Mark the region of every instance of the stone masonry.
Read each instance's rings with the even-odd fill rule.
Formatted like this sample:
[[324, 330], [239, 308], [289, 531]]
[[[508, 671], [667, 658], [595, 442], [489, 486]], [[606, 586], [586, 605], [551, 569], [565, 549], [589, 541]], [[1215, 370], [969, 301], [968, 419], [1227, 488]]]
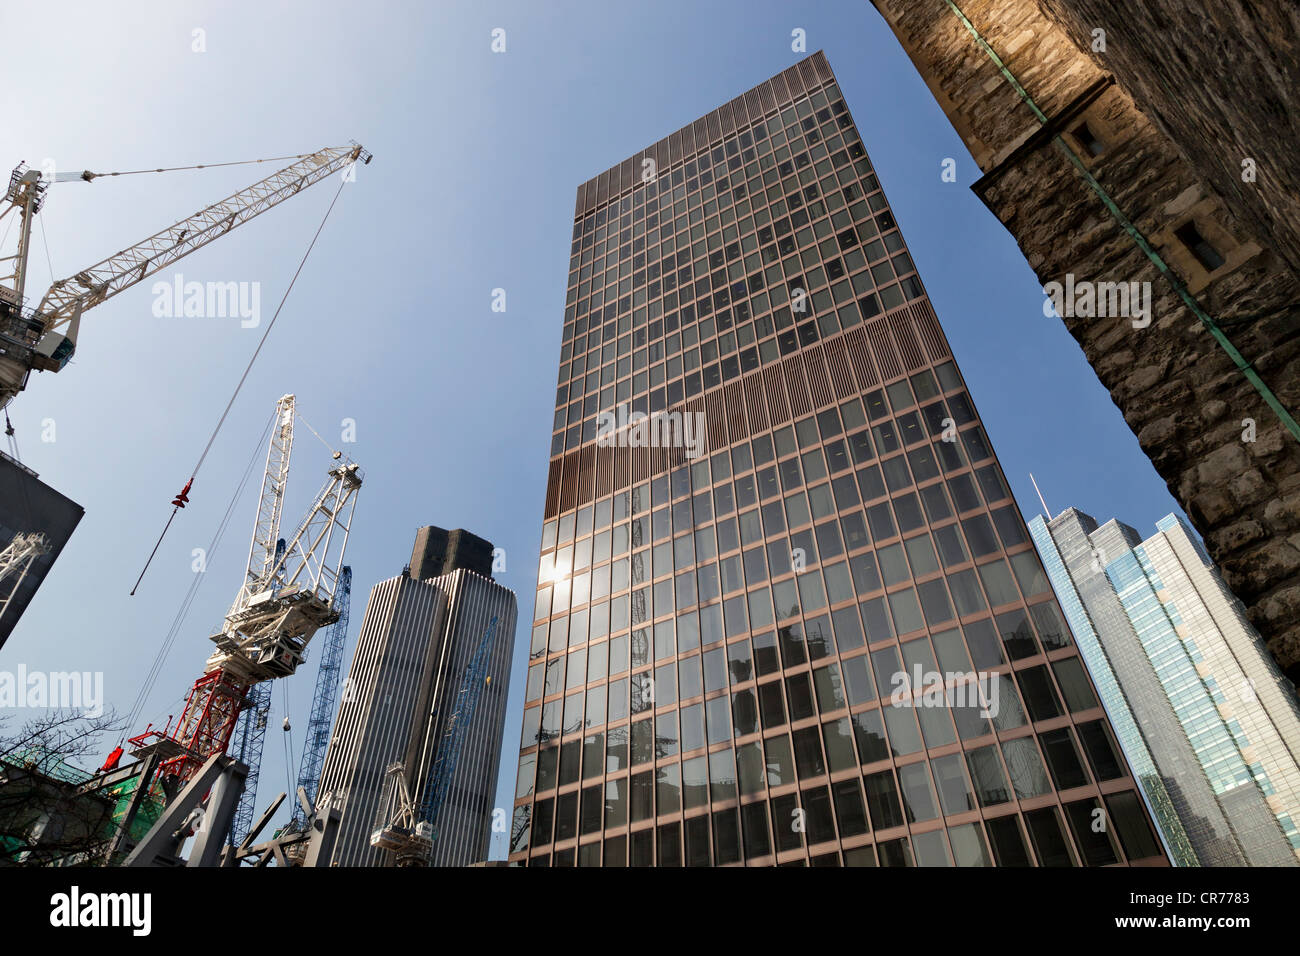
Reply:
[[[1015, 238], [1041, 282], [1150, 282], [1151, 322], [1139, 329], [1131, 318], [1066, 316], [1063, 320], [1158, 471], [1192, 520], [1281, 667], [1293, 681], [1300, 679], [1300, 443], [1282, 423], [1053, 140], [1058, 134], [1293, 415], [1300, 415], [1300, 183], [1300, 163], [1295, 162], [1298, 83], [1296, 12], [1285, 0], [1219, 3], [1211, 14], [1185, 0], [1150, 0], [1122, 13], [1100, 0], [956, 0], [958, 6], [1049, 120], [1045, 127], [944, 0], [873, 0], [984, 173], [973, 188]], [[1256, 180], [1242, 178], [1242, 157], [1255, 159]], [[1094, 50], [1097, 29], [1105, 31], [1106, 51]]]

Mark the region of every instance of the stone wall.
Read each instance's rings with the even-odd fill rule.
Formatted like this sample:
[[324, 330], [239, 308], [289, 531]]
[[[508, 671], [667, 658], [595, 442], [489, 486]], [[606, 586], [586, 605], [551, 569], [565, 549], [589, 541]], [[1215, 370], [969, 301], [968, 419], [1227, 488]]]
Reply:
[[[1173, 285], [1138, 247], [943, 0], [874, 0], [985, 174], [973, 188], [1016, 239], [1041, 282], [1150, 282], [1151, 324], [1139, 329], [1129, 317], [1065, 316], [1064, 321], [1169, 488], [1191, 518], [1277, 660], [1294, 680], [1300, 677], [1300, 446], [1177, 294]], [[1293, 217], [1271, 232], [1300, 192], [1271, 203], [1258, 193], [1249, 207], [1229, 194], [1230, 150], [1213, 162], [1205, 139], [1215, 123], [1233, 121], [1198, 112], [1198, 101], [1229, 109], [1231, 102], [1164, 93], [1181, 104], [1159, 126], [1135, 104], [1126, 76], [1143, 76], [1138, 96], [1191, 76], [1170, 68], [1157, 77], [1143, 73], [1150, 59], [1198, 62], [1178, 54], [1181, 33], [1172, 24], [1157, 32], [1121, 30], [1126, 69], [1108, 74], [1080, 43], [1090, 35], [1090, 14], [1067, 17], [1073, 0], [1045, 0], [1069, 27], [1070, 33], [1042, 11], [1037, 0], [958, 0], [961, 8], [1097, 180], [1293, 414], [1300, 408], [1300, 285], [1289, 264], [1297, 223]], [[1225, 260], [1213, 269], [1204, 265], [1177, 231], [1190, 224]], [[1270, 95], [1259, 88], [1237, 105], [1245, 112]], [[1252, 113], [1233, 128], [1248, 130], [1262, 121]], [[1166, 127], [1184, 132], [1188, 149], [1171, 139]], [[1189, 4], [1160, 0], [1152, 6], [1167, 11]], [[1188, 10], [1181, 22], [1198, 22], [1198, 13]], [[1108, 33], [1108, 50], [1114, 55], [1117, 34]]]
[[[1246, 226], [1257, 235], [1272, 237], [1274, 251], [1300, 273], [1300, 104], [1300, 6], [1292, 0], [1215, 0], [1211, 3], [1192, 3], [1187, 0], [1146, 0], [1125, 4], [1121, 13], [1113, 0], [1039, 0], [1043, 10], [1103, 69], [1112, 72], [1140, 109], [1169, 137]], [[1242, 160], [1254, 159], [1256, 181], [1242, 181]], [[1093, 31], [1105, 30], [1105, 51], [1093, 50]]]

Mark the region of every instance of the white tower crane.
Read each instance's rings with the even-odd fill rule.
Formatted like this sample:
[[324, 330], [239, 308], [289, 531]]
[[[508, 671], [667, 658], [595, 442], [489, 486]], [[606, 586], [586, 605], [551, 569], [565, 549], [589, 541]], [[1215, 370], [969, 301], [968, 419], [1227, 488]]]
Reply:
[[184, 711], [175, 726], [159, 731], [151, 729], [131, 739], [136, 757], [158, 750], [162, 756], [161, 774], [186, 780], [215, 753], [225, 753], [250, 688], [256, 683], [292, 675], [302, 661], [308, 643], [317, 630], [339, 619], [334, 603], [362, 474], [357, 463], [341, 462], [339, 452], [334, 453], [336, 464], [328, 470], [325, 484], [293, 534], [281, 547], [280, 526], [284, 492], [288, 477], [296, 405], [293, 394], [279, 399], [245, 577], [220, 632], [210, 638], [217, 646], [189, 694]]
[[88, 182], [107, 175], [88, 171], [59, 174], [49, 179], [39, 170], [20, 164], [13, 172], [0, 205], [0, 227], [7, 228], [6, 219], [19, 221], [17, 253], [0, 257], [0, 408], [4, 407], [24, 388], [32, 369], [57, 372], [65, 366], [74, 354], [82, 313], [133, 286], [203, 246], [335, 172], [349, 170], [358, 160], [367, 165], [373, 156], [359, 144], [325, 148], [297, 158], [295, 162], [256, 183], [71, 276], [54, 282], [32, 310], [24, 301], [32, 225], [51, 182], [78, 180]]

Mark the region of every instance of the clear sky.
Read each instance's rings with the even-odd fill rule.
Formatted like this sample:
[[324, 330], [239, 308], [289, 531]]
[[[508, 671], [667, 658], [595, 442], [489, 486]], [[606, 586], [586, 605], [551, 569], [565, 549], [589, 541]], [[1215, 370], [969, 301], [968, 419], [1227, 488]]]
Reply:
[[[356, 442], [343, 447], [367, 470], [347, 559], [355, 571], [350, 657], [370, 586], [401, 571], [419, 526], [466, 527], [506, 550], [505, 584], [518, 593], [521, 620], [531, 619], [576, 186], [802, 58], [790, 48], [794, 28], [827, 54], [1023, 512], [1040, 512], [1028, 475], [1032, 470], [1054, 511], [1073, 504], [1103, 520], [1114, 515], [1146, 532], [1176, 505], [1059, 319], [1043, 317], [1043, 293], [1011, 237], [968, 189], [980, 173], [893, 36], [867, 0], [654, 2], [173, 2], [3, 4], [0, 33], [26, 39], [6, 46], [4, 164], [54, 162], [59, 169], [130, 170], [296, 154], [357, 139], [376, 155], [344, 191], [265, 348], [138, 595], [127, 593], [264, 328], [243, 328], [238, 318], [156, 318], [150, 280], [86, 314], [75, 362], [59, 374], [41, 373], [10, 408], [24, 462], [86, 509], [86, 516], [0, 657], [0, 669], [103, 671], [107, 702], [127, 711], [193, 578], [192, 553], [212, 538], [278, 396], [294, 391], [303, 416], [333, 444], [345, 419], [356, 420]], [[263, 176], [266, 168], [239, 167], [55, 185], [38, 220], [27, 293], [37, 300], [53, 274], [63, 278]], [[323, 182], [169, 269], [187, 280], [260, 283], [262, 322], [268, 321], [336, 188]], [[145, 708], [141, 724], [177, 713], [239, 584], [257, 503], [246, 492]], [[287, 692], [295, 778], [315, 675], [315, 659], [275, 692], [258, 805], [288, 786], [282, 717]], [[304, 429], [299, 432], [285, 523], [293, 524], [320, 486], [329, 455]], [[529, 629], [518, 630], [499, 805], [511, 805]], [[505, 29], [506, 53], [490, 51], [492, 29]], [[956, 158], [957, 183], [941, 181], [941, 164]], [[496, 288], [506, 289], [506, 312], [490, 310]], [[52, 419], [55, 441], [40, 440]]]

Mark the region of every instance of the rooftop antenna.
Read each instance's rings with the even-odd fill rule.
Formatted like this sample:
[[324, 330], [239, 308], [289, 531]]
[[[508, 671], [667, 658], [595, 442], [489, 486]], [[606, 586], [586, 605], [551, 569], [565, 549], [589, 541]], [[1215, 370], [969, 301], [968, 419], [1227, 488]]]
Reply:
[[1052, 515], [1040, 490], [1036, 483], [1034, 476], [1030, 472], [1030, 478], [1043, 509], [1047, 517], [1048, 521], [1052, 520]]

